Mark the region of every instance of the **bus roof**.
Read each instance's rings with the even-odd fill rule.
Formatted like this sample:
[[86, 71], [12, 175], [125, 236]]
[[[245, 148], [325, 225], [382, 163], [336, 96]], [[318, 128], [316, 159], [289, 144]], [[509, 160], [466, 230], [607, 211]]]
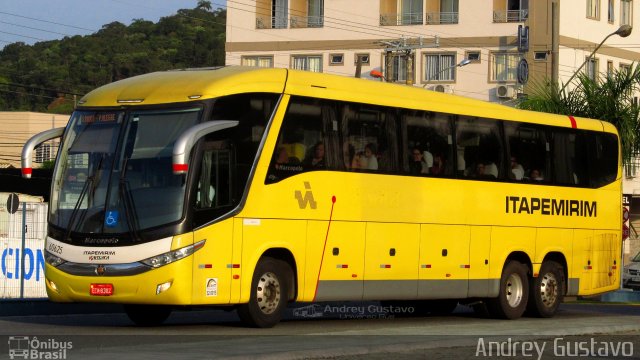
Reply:
[[567, 116], [521, 110], [499, 104], [427, 90], [423, 88], [314, 72], [284, 69], [233, 66], [220, 68], [179, 70], [158, 72], [137, 76], [112, 83], [93, 90], [80, 100], [80, 107], [109, 107], [127, 105], [146, 105], [185, 102], [205, 99], [240, 93], [256, 92], [279, 93], [396, 107], [527, 122], [600, 131], [615, 132], [615, 128], [611, 124], [592, 119], [578, 118], [571, 119]]

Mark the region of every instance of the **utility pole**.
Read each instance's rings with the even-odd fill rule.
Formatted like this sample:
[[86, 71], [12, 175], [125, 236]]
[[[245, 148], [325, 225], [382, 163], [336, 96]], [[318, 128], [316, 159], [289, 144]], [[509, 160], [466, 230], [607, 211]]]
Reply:
[[439, 48], [439, 37], [435, 36], [434, 44], [424, 44], [422, 36], [416, 39], [403, 38], [393, 41], [384, 41], [380, 44], [387, 46], [384, 48], [385, 54], [385, 81], [392, 82], [396, 80], [392, 75], [393, 66], [393, 56], [402, 56], [406, 58], [406, 85], [413, 85], [413, 71], [415, 52], [416, 49], [431, 48]]

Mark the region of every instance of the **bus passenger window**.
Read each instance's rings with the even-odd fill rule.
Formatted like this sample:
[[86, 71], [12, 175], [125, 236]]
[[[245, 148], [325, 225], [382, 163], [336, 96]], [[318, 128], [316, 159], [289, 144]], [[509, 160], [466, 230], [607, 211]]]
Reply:
[[463, 157], [463, 161], [466, 165], [463, 175], [464, 177], [488, 180], [499, 179], [504, 179], [505, 175], [502, 169], [503, 149], [498, 121], [489, 119], [462, 117], [457, 121], [457, 131], [456, 135], [458, 147], [462, 150]]
[[[332, 122], [331, 103], [317, 99], [293, 97], [290, 102], [282, 124], [265, 183], [274, 183], [303, 172], [329, 168], [332, 163], [329, 157], [333, 154], [330, 139], [327, 135], [327, 122]], [[337, 131], [337, 125], [329, 127]]]
[[395, 120], [395, 114], [387, 108], [359, 105], [346, 104], [341, 108], [342, 130], [343, 162], [347, 170], [370, 171], [395, 172], [397, 168], [398, 151]]
[[403, 133], [406, 134], [409, 155], [406, 156], [408, 163], [404, 165], [405, 172], [412, 174], [435, 176], [449, 176], [453, 175], [453, 157], [450, 115], [431, 112], [404, 110], [402, 114], [402, 121]]
[[552, 136], [553, 152], [553, 165], [554, 183], [561, 185], [573, 185], [584, 186], [588, 185], [587, 166], [585, 152], [584, 135], [580, 132], [562, 129], [554, 129]]
[[508, 158], [511, 162], [508, 166], [508, 179], [516, 181], [550, 181], [551, 167], [550, 144], [544, 127], [534, 125], [525, 123], [509, 122], [505, 122], [504, 127], [507, 144]]

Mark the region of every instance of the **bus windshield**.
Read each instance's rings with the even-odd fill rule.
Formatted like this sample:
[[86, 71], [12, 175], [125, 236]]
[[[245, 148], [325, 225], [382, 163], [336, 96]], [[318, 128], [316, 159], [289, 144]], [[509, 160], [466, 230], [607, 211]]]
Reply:
[[50, 223], [67, 230], [67, 233], [113, 234], [138, 231], [178, 221], [182, 216], [186, 185], [184, 176], [172, 174], [172, 149], [176, 140], [184, 131], [197, 123], [201, 116], [201, 107], [175, 110], [121, 111], [77, 111], [73, 115], [65, 135], [59, 159], [56, 165], [50, 210]]

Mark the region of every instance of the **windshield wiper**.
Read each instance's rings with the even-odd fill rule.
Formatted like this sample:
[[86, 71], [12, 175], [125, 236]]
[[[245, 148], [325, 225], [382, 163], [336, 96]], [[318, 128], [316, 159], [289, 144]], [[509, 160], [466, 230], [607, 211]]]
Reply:
[[[101, 157], [97, 167], [92, 174], [88, 176], [86, 181], [81, 191], [72, 211], [66, 233], [64, 237], [65, 241], [69, 241], [71, 232], [74, 228], [74, 224], [80, 205], [81, 205], [89, 187], [93, 187], [95, 175], [100, 169], [102, 165], [104, 158], [104, 153]], [[81, 220], [83, 220], [86, 213], [85, 211]], [[78, 221], [79, 224], [82, 221]]]
[[135, 208], [135, 204], [133, 200], [128, 180], [125, 178], [126, 172], [126, 168], [129, 158], [126, 158], [123, 163], [123, 167], [119, 181], [119, 195], [122, 202], [127, 224], [127, 228], [128, 227], [133, 237], [137, 241], [141, 240], [138, 231], [139, 228], [137, 212]]

